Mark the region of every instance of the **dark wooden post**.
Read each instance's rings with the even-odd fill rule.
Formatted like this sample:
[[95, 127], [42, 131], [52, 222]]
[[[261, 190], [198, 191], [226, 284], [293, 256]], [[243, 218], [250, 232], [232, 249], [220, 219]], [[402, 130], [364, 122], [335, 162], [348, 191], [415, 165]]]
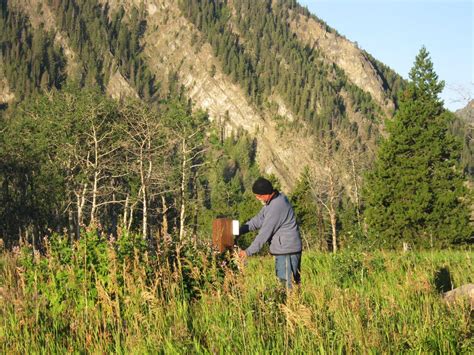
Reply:
[[213, 221], [213, 248], [221, 253], [228, 249], [232, 249], [234, 244], [234, 240], [232, 232], [232, 219], [224, 218], [220, 218]]

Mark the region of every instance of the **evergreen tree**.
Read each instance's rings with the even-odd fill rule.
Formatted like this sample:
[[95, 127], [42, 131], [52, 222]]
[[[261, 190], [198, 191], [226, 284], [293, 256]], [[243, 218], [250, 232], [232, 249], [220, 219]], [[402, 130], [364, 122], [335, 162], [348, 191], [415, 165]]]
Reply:
[[411, 81], [400, 99], [400, 108], [393, 121], [387, 123], [387, 127], [390, 137], [381, 144], [374, 169], [368, 177], [366, 189], [366, 218], [370, 233], [386, 245], [393, 247], [402, 242], [409, 242], [420, 247], [432, 245], [443, 246], [471, 241], [473, 230], [469, 223], [469, 195], [464, 183], [465, 177], [460, 166], [461, 143], [447, 130], [453, 117], [451, 113], [443, 108], [443, 103], [438, 97], [444, 86], [444, 81], [439, 81], [427, 51], [424, 47], [420, 50], [409, 76]]

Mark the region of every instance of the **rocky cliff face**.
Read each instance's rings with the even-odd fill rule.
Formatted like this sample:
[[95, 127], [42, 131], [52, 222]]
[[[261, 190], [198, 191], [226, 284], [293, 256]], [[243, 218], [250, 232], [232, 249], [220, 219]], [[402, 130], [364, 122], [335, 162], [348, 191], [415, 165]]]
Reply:
[[301, 41], [311, 47], [316, 47], [323, 53], [328, 61], [337, 65], [342, 69], [350, 80], [361, 89], [371, 94], [372, 98], [382, 107], [385, 113], [389, 115], [393, 113], [395, 107], [393, 102], [388, 98], [383, 87], [383, 82], [373, 66], [356, 44], [335, 33], [328, 31], [323, 25], [314, 19], [297, 14], [293, 20], [288, 20], [291, 29]]
[[[290, 131], [283, 132], [277, 129], [275, 124], [267, 112], [261, 112], [252, 105], [241, 88], [222, 72], [220, 63], [213, 55], [211, 46], [203, 40], [199, 31], [181, 14], [174, 1], [168, 0], [125, 1], [115, 0], [109, 3], [111, 9], [116, 9], [121, 5], [127, 8], [144, 4], [147, 11], [147, 27], [143, 40], [145, 44], [144, 52], [150, 68], [165, 86], [170, 75], [176, 75], [180, 83], [184, 85], [196, 108], [206, 110], [211, 120], [220, 122], [225, 125], [227, 133], [242, 128], [254, 135], [257, 139], [257, 159], [261, 168], [267, 173], [272, 173], [279, 177], [284, 188], [291, 188], [310, 158], [308, 150], [300, 149], [295, 153], [295, 147], [303, 147], [311, 145], [311, 138], [297, 137]], [[282, 102], [276, 98], [279, 113], [283, 115], [288, 112], [288, 121], [294, 119]]]
[[[185, 86], [196, 107], [206, 110], [209, 114], [211, 120], [221, 121], [227, 126], [228, 132], [242, 128], [255, 135], [257, 139], [257, 159], [262, 169], [268, 173], [273, 173], [279, 177], [284, 187], [292, 187], [304, 167], [310, 159], [307, 150], [299, 148], [312, 143], [309, 138], [296, 137], [290, 132], [281, 132], [276, 129], [275, 124], [266, 112], [259, 111], [251, 104], [241, 88], [233, 83], [221, 70], [219, 62], [213, 55], [211, 46], [203, 41], [199, 31], [182, 16], [174, 1], [166, 0], [151, 0], [146, 2], [148, 11], [148, 24], [144, 39], [146, 44], [145, 51], [151, 69], [165, 82], [170, 74], [176, 73], [180, 82]], [[289, 111], [283, 105], [278, 105], [281, 114]]]
[[471, 100], [465, 107], [459, 110], [457, 110], [455, 114], [459, 117], [460, 117], [466, 121], [471, 125], [474, 125], [474, 100]]

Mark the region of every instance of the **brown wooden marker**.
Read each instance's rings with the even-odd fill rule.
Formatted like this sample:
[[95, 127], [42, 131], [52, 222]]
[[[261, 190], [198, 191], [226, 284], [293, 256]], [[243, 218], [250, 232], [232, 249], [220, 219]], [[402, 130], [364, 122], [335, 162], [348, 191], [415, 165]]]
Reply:
[[[228, 218], [218, 218], [213, 221], [212, 236], [212, 241], [214, 249], [221, 253], [228, 249], [232, 249], [234, 245], [233, 230], [236, 235], [235, 230], [235, 225], [236, 221], [234, 221], [234, 230], [233, 227], [233, 220]], [[237, 228], [238, 231], [238, 225]]]

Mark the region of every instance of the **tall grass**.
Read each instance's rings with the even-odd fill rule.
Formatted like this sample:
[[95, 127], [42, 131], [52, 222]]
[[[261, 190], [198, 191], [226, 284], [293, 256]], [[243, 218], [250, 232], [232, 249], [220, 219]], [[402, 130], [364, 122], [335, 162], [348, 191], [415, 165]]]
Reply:
[[28, 247], [2, 253], [0, 260], [0, 352], [6, 353], [116, 352], [121, 353], [284, 353], [390, 353], [409, 352], [470, 353], [474, 348], [473, 312], [467, 302], [448, 306], [441, 299], [437, 291], [440, 272], [450, 276], [454, 287], [474, 281], [473, 253], [468, 251], [442, 251], [406, 253], [376, 252], [369, 254], [343, 252], [336, 255], [311, 252], [303, 253], [302, 287], [289, 293], [282, 289], [274, 276], [273, 258], [269, 257], [251, 258], [245, 267], [229, 257], [219, 257], [212, 253], [207, 245], [189, 241], [185, 244], [161, 243], [156, 253], [147, 253], [149, 247], [137, 236], [124, 235], [116, 242], [101, 239], [89, 232], [72, 245], [65, 239], [56, 235], [41, 253]]

